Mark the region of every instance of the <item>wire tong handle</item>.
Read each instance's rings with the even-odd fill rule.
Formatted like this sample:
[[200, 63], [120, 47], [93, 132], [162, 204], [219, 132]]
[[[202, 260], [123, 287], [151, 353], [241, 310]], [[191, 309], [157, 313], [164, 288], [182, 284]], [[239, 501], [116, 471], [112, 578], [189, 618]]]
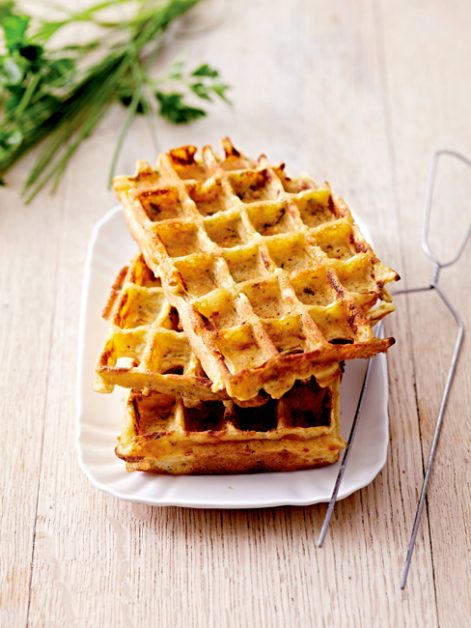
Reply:
[[446, 156], [456, 158], [471, 169], [471, 161], [465, 156], [455, 151], [443, 149], [435, 152], [432, 159], [427, 187], [424, 222], [422, 234], [422, 248], [424, 252], [434, 264], [442, 268], [450, 266], [456, 263], [460, 258], [471, 235], [471, 221], [461, 243], [454, 257], [450, 260], [445, 262], [441, 262], [432, 250], [429, 240], [429, 231], [436, 177], [440, 158]]
[[[451, 157], [460, 161], [471, 169], [471, 161], [465, 156], [453, 150], [443, 149], [437, 151], [433, 154], [427, 186], [423, 228], [422, 235], [422, 249], [433, 264], [432, 276], [429, 284], [425, 286], [401, 289], [392, 294], [396, 295], [417, 293], [433, 290], [437, 293], [457, 324], [458, 329], [453, 352], [438, 412], [426, 467], [406, 556], [400, 580], [401, 589], [405, 588], [415, 545], [416, 539], [425, 502], [446, 408], [456, 370], [465, 332], [464, 324], [458, 312], [438, 285], [440, 272], [444, 268], [451, 266], [459, 261], [471, 236], [471, 222], [454, 256], [450, 260], [442, 261], [433, 251], [429, 241], [429, 233], [435, 185], [440, 158], [445, 157]], [[367, 367], [347, 445], [342, 460], [317, 543], [318, 547], [322, 547], [326, 536], [337, 498], [339, 489], [346, 470], [352, 445], [357, 431], [371, 370], [372, 359], [370, 359]]]

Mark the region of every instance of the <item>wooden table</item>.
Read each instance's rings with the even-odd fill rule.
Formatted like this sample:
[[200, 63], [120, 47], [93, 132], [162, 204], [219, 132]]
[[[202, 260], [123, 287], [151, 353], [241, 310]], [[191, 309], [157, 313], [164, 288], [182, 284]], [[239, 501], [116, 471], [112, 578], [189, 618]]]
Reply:
[[[399, 577], [455, 331], [452, 322], [433, 294], [397, 299], [398, 311], [387, 323], [399, 342], [390, 352], [390, 447], [387, 465], [374, 483], [338, 504], [324, 549], [314, 547], [326, 506], [245, 511], [200, 511], [127, 504], [95, 490], [79, 469], [75, 449], [75, 412], [76, 342], [84, 257], [92, 226], [115, 203], [105, 184], [109, 160], [124, 113], [117, 107], [75, 157], [56, 196], [42, 195], [25, 208], [17, 194], [32, 157], [25, 158], [9, 176], [10, 186], [1, 190], [1, 319], [0, 334], [2, 446], [0, 625], [5, 626], [258, 626], [391, 626], [464, 626], [471, 616], [470, 351], [465, 343], [447, 414], [407, 589], [399, 590]], [[216, 143], [225, 133], [250, 154], [264, 149], [273, 160], [285, 160], [293, 174], [305, 169], [319, 180], [328, 179], [371, 226], [381, 257], [399, 270], [407, 286], [426, 283], [432, 269], [419, 248], [426, 178], [432, 151], [448, 146], [471, 155], [470, 103], [471, 9], [468, 1], [272, 1], [227, 3], [227, 16], [212, 30], [191, 36], [174, 33], [162, 55], [163, 65], [184, 49], [190, 58], [215, 63], [233, 87], [234, 109], [217, 106], [207, 120], [180, 129], [159, 122], [162, 149], [186, 143]], [[461, 168], [444, 169], [440, 180], [433, 239], [450, 252], [470, 218], [471, 176]], [[471, 250], [469, 246], [459, 266], [443, 272], [443, 286], [471, 329]], [[129, 173], [136, 158], [155, 158], [145, 125], [136, 125], [127, 143], [118, 170]]]

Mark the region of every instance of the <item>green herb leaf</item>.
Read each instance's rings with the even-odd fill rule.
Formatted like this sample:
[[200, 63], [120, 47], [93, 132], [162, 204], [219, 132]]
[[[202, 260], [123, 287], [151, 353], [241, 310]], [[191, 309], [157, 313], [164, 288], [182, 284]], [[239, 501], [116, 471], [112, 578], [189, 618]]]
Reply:
[[202, 77], [206, 77], [215, 78], [219, 76], [219, 72], [208, 64], [204, 63], [198, 67], [192, 72], [192, 76]]
[[186, 123], [206, 116], [206, 112], [204, 110], [191, 106], [184, 102], [183, 98], [183, 94], [177, 92], [165, 93], [157, 90], [156, 96], [160, 104], [159, 114], [172, 123], [179, 124]]
[[[221, 82], [218, 71], [207, 63], [200, 64], [196, 69], [190, 72], [185, 72], [183, 61], [178, 60], [172, 64], [169, 75], [157, 79], [159, 89], [156, 95], [160, 107], [159, 113], [168, 120], [175, 123], [180, 123], [199, 118], [206, 114], [205, 110], [195, 107], [184, 99], [192, 95], [202, 100], [211, 101], [216, 97], [230, 103], [226, 93], [230, 86]], [[178, 83], [180, 90], [162, 89], [167, 84], [173, 84]]]
[[69, 80], [70, 76], [75, 70], [76, 65], [74, 59], [65, 57], [50, 62], [48, 66], [48, 80], [57, 83], [61, 83], [65, 80]]
[[207, 100], [211, 100], [210, 93], [209, 95], [208, 88], [202, 83], [198, 82], [196, 83], [190, 84], [190, 88], [192, 92], [198, 96], [200, 98]]
[[[210, 101], [216, 96], [225, 99], [226, 86], [221, 82], [218, 71], [207, 63], [200, 64], [192, 73], [186, 72], [181, 58], [174, 62], [163, 79], [153, 80], [146, 69], [146, 63], [159, 48], [164, 31], [170, 23], [196, 4], [199, 0], [160, 0], [154, 3], [143, 0], [98, 0], [89, 7], [73, 12], [64, 9], [57, 19], [43, 20], [20, 13], [15, 2], [8, 0], [0, 2], [0, 33], [3, 37], [4, 51], [0, 58], [0, 177], [25, 153], [41, 141], [42, 147], [24, 186], [27, 203], [49, 182], [56, 188], [68, 164], [81, 142], [92, 133], [113, 102], [121, 101], [128, 109], [112, 160], [110, 174], [114, 172], [119, 154], [136, 114], [146, 114], [150, 123], [156, 108], [164, 119], [176, 124], [187, 123], [206, 116], [206, 111], [193, 105], [191, 99]], [[92, 22], [102, 32], [82, 44], [72, 42], [62, 47], [49, 48], [49, 39], [68, 24]], [[120, 4], [136, 7], [135, 13], [124, 20], [110, 20], [105, 10]], [[94, 61], [89, 61], [87, 55], [94, 50]], [[112, 37], [102, 36], [111, 32]]]
[[30, 22], [30, 17], [23, 15], [18, 15], [10, 13], [3, 18], [1, 24], [4, 33], [5, 43], [8, 50], [12, 50], [23, 42], [23, 40]]
[[226, 95], [226, 93], [230, 88], [230, 86], [226, 84], [220, 83], [216, 83], [212, 85], [212, 89], [214, 93], [229, 104], [231, 103], [231, 102]]
[[8, 88], [9, 97], [6, 101], [5, 106], [6, 112], [14, 112], [16, 107], [18, 106], [22, 99], [23, 95], [25, 91], [21, 85], [9, 85]]

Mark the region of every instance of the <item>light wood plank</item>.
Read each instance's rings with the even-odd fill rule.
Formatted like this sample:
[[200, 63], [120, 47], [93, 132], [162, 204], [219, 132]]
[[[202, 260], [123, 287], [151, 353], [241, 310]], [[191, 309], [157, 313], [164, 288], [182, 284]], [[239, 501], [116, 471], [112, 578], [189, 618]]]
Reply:
[[[469, 87], [463, 79], [469, 69], [471, 13], [468, 3], [455, 1], [450, 3], [416, 3], [384, 4], [383, 16], [392, 140], [401, 225], [403, 233], [408, 285], [426, 284], [431, 274], [431, 264], [419, 251], [427, 171], [432, 152], [438, 148], [450, 148], [461, 151], [471, 158], [471, 131], [467, 122], [469, 103]], [[471, 399], [470, 356], [469, 343], [465, 343], [454, 388], [449, 403], [428, 500], [438, 616], [441, 625], [450, 626], [468, 620], [471, 615], [470, 576], [471, 541], [469, 526], [471, 511], [471, 492], [469, 478], [470, 451], [466, 425]], [[456, 332], [452, 319], [434, 294], [411, 297], [407, 307], [416, 377], [416, 400], [420, 413], [420, 427], [423, 443], [424, 456], [427, 456]], [[443, 161], [439, 173], [430, 239], [440, 254], [452, 256], [471, 219], [469, 200], [471, 189], [471, 172], [452, 162]], [[467, 271], [471, 263], [471, 247], [468, 246], [458, 266], [443, 271], [440, 284], [460, 312], [468, 329], [471, 323], [471, 278]]]
[[[0, 246], [2, 265], [0, 276], [1, 307], [0, 316], [0, 361], [3, 366], [0, 381], [0, 409], [3, 431], [3, 470], [0, 476], [1, 511], [0, 524], [0, 536], [2, 544], [1, 561], [0, 612], [1, 622], [9, 626], [23, 625], [27, 614], [32, 565], [32, 556], [36, 538], [36, 514], [43, 446], [43, 437], [50, 379], [52, 333], [55, 325], [55, 307], [57, 299], [57, 252], [55, 244], [59, 241], [62, 204], [62, 198], [40, 200], [30, 207], [23, 207], [18, 197], [25, 164], [8, 179], [13, 187], [1, 189], [0, 214]], [[46, 234], [44, 223], [50, 225]]]
[[[449, 328], [432, 300], [403, 302], [388, 326], [399, 342], [390, 352], [391, 447], [386, 467], [373, 484], [338, 504], [324, 550], [314, 546], [326, 507], [321, 506], [230, 512], [156, 508], [120, 502], [93, 489], [77, 467], [74, 446], [74, 388], [77, 326], [84, 255], [92, 225], [115, 201], [105, 188], [106, 168], [124, 112], [116, 108], [76, 157], [59, 194], [52, 199], [44, 195], [30, 208], [19, 207], [14, 190], [2, 191], [0, 219], [2, 254], [7, 270], [0, 279], [8, 307], [1, 310], [0, 347], [2, 363], [12, 365], [2, 377], [0, 402], [6, 421], [1, 525], [3, 578], [0, 623], [10, 626], [140, 626], [156, 624], [164, 626], [447, 626], [470, 615], [469, 534], [470, 495], [466, 472], [470, 456], [464, 423], [470, 399], [469, 351], [466, 347], [451, 403], [430, 493], [430, 520], [425, 512], [407, 591], [400, 592], [398, 582], [436, 407], [447, 363]], [[398, 269], [408, 284], [427, 281], [429, 268], [418, 247], [426, 171], [431, 149], [445, 143], [471, 152], [466, 109], [471, 89], [464, 79], [469, 52], [469, 12], [465, 1], [449, 4], [413, 2], [390, 3], [298, 0], [288, 3], [246, 0], [228, 8], [228, 17], [215, 30], [190, 37], [173, 34], [158, 64], [163, 67], [184, 47], [192, 61], [210, 60], [233, 86], [234, 109], [218, 105], [207, 120], [179, 129], [158, 122], [161, 148], [187, 143], [215, 143], [227, 133], [248, 153], [265, 150], [272, 159], [284, 159], [293, 173], [306, 169], [320, 180], [327, 178], [371, 226], [379, 254]], [[140, 121], [128, 141], [118, 169], [129, 173], [136, 158], [155, 158], [146, 125]], [[461, 306], [469, 324], [469, 277], [457, 271], [446, 272], [446, 290]], [[465, 209], [467, 191], [461, 185], [452, 191]], [[24, 173], [26, 163], [12, 173], [16, 184]], [[443, 220], [443, 235], [453, 235]], [[463, 266], [469, 266], [469, 248]]]

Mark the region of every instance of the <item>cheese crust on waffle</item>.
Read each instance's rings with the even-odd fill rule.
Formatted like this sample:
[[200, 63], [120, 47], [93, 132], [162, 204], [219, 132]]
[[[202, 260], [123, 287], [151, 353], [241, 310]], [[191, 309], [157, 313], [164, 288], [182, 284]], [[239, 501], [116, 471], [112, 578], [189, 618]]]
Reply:
[[175, 307], [192, 348], [211, 382], [213, 392], [226, 391], [229, 396], [242, 401], [254, 398], [263, 390], [274, 398], [280, 398], [300, 379], [308, 379], [320, 364], [367, 357], [388, 349], [395, 339], [375, 337], [372, 325], [395, 308], [384, 285], [398, 278], [397, 273], [382, 264], [361, 234], [343, 200], [333, 195], [328, 185], [320, 187], [308, 178], [291, 179], [285, 174], [283, 165], [272, 167], [263, 155], [256, 161], [243, 157], [226, 138], [223, 142], [225, 157], [220, 159], [208, 145], [202, 149], [200, 158], [196, 158], [196, 147], [188, 146], [160, 155], [156, 169], [145, 162], [139, 162], [136, 176], [115, 178], [113, 187], [124, 208], [129, 227], [153, 272], [161, 278], [163, 291], [170, 304]]
[[298, 383], [279, 400], [270, 400], [265, 405], [253, 408], [241, 408], [229, 401], [206, 401], [198, 408], [186, 408], [179, 397], [152, 392], [147, 395], [131, 390], [128, 400], [126, 422], [115, 449], [117, 456], [125, 460], [128, 471], [146, 471], [169, 474], [193, 474], [242, 473], [264, 471], [288, 471], [322, 466], [336, 462], [345, 442], [339, 432], [339, 375], [327, 388], [320, 388], [313, 378], [309, 383]]
[[[226, 390], [212, 391], [212, 384], [192, 350], [186, 334], [182, 331], [177, 310], [167, 301], [160, 281], [145, 263], [142, 254], [138, 254], [131, 262], [129, 266], [122, 269], [114, 282], [108, 302], [102, 315], [111, 323], [111, 331], [100, 355], [96, 371], [98, 376], [95, 388], [100, 392], [111, 392], [116, 385], [137, 390], [148, 389], [171, 395], [182, 395], [185, 405], [195, 405], [203, 401], [229, 399]], [[338, 375], [339, 367], [338, 363], [316, 365], [314, 374], [319, 385], [325, 386]], [[267, 401], [267, 395], [259, 394], [242, 404], [247, 405], [259, 405]]]

